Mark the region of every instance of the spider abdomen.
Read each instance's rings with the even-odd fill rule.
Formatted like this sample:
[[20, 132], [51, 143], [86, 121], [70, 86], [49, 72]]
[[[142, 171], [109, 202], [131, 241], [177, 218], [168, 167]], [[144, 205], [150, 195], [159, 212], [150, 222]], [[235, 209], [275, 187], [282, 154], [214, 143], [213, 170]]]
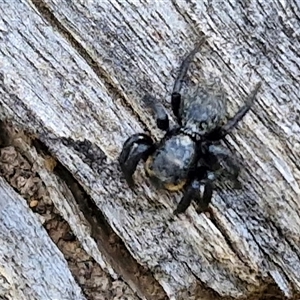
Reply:
[[158, 188], [163, 188], [172, 191], [180, 190], [185, 184], [189, 173], [195, 164], [196, 158], [196, 144], [189, 136], [182, 134], [177, 134], [179, 135], [172, 136], [162, 142], [158, 148], [148, 159], [145, 167], [147, 175], [149, 176], [153, 184]]

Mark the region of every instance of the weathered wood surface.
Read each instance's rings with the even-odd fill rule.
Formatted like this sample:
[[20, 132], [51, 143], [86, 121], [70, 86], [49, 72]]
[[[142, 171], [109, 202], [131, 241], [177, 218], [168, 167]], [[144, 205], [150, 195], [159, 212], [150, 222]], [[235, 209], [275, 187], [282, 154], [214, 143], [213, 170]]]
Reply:
[[[259, 299], [272, 291], [275, 284], [279, 287], [278, 298], [298, 299], [300, 291], [300, 241], [299, 194], [300, 171], [299, 82], [299, 5], [296, 0], [286, 3], [275, 1], [252, 1], [246, 5], [241, 1], [151, 1], [147, 2], [111, 1], [7, 1], [1, 3], [0, 36], [2, 45], [0, 51], [0, 88], [1, 118], [8, 117], [36, 136], [73, 175], [96, 204], [113, 230], [122, 240], [134, 259], [151, 272], [156, 281], [153, 285], [163, 287], [165, 294], [174, 299], [210, 299], [209, 292], [213, 298]], [[197, 215], [192, 206], [185, 215], [173, 219], [171, 213], [182, 195], [157, 192], [148, 183], [141, 169], [137, 172], [135, 193], [129, 190], [121, 177], [116, 161], [124, 140], [130, 135], [146, 128], [158, 139], [162, 134], [155, 128], [153, 118], [144, 108], [141, 98], [147, 92], [151, 92], [169, 108], [169, 96], [177, 70], [182, 58], [192, 47], [202, 33], [209, 37], [193, 68], [193, 81], [213, 75], [219, 77], [229, 97], [229, 111], [232, 115], [260, 79], [263, 83], [254, 111], [249, 114], [236, 132], [228, 140], [232, 149], [242, 157], [244, 169], [241, 175], [243, 191], [222, 190], [215, 194], [212, 205], [214, 216], [212, 220], [203, 215]], [[122, 260], [112, 263], [108, 252], [100, 249], [108, 261], [102, 267], [121, 273], [123, 278], [141, 298], [143, 293], [147, 299], [158, 299], [130, 270], [126, 270]], [[89, 140], [96, 150], [91, 153], [98, 158], [94, 162], [79, 142]], [[62, 212], [72, 228], [79, 226], [75, 218], [68, 217]]]
[[34, 215], [30, 210], [23, 199], [0, 177], [0, 241], [0, 264], [1, 268], [0, 275], [0, 296], [5, 297], [0, 299], [86, 299], [82, 294], [81, 290], [75, 281], [63, 256], [51, 240]]

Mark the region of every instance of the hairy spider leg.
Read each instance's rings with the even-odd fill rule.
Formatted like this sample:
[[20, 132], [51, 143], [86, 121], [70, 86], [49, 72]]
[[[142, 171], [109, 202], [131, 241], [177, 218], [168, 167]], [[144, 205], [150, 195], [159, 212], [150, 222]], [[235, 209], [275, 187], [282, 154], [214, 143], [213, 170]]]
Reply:
[[238, 185], [238, 178], [240, 171], [240, 163], [238, 159], [231, 152], [231, 151], [220, 144], [210, 144], [205, 151], [205, 159], [201, 160], [201, 165], [205, 165], [213, 174], [216, 179], [217, 179], [223, 176], [231, 180]]
[[168, 115], [164, 107], [161, 103], [159, 103], [157, 99], [152, 96], [148, 94], [144, 96], [143, 101], [148, 106], [152, 109], [155, 115], [157, 127], [161, 130], [166, 131], [170, 130], [169, 129], [169, 120]]
[[202, 45], [203, 45], [205, 41], [205, 37], [202, 37], [195, 47], [187, 56], [183, 61], [179, 69], [179, 73], [175, 81], [171, 97], [171, 103], [173, 112], [180, 126], [181, 124], [181, 120], [179, 114], [180, 105], [181, 101], [181, 91], [182, 85], [186, 77], [190, 64], [193, 59], [195, 55], [199, 50]]
[[252, 107], [254, 103], [254, 101], [260, 88], [262, 83], [258, 82], [255, 87], [254, 89], [249, 96], [246, 102], [238, 111], [233, 118], [232, 118], [224, 125], [208, 135], [207, 139], [212, 140], [218, 140], [222, 139], [233, 130], [249, 111]]
[[[199, 213], [203, 212], [207, 210], [212, 198], [213, 190], [213, 185], [211, 180], [207, 178], [203, 179], [200, 179], [196, 178], [190, 183], [185, 192], [182, 198], [174, 212], [175, 216], [179, 214], [184, 213], [191, 203], [192, 199], [193, 200], [198, 204], [197, 211]], [[202, 188], [203, 189], [204, 189], [203, 193], [201, 193]]]
[[127, 182], [130, 188], [133, 188], [134, 184], [134, 181], [132, 177], [133, 173], [134, 173], [139, 162], [142, 158], [145, 162], [150, 154], [154, 153], [155, 147], [152, 138], [145, 134], [141, 133], [139, 134], [135, 134], [126, 140], [124, 144], [123, 148], [118, 160], [122, 171]]
[[[200, 181], [198, 192], [199, 197], [195, 198], [196, 202], [198, 205], [198, 207], [196, 209], [197, 213], [202, 213], [208, 210], [209, 204], [211, 203], [213, 192], [213, 182], [209, 179], [204, 179]], [[199, 191], [201, 191], [201, 186], [205, 187], [204, 188], [204, 191], [201, 198], [201, 195], [199, 195]]]

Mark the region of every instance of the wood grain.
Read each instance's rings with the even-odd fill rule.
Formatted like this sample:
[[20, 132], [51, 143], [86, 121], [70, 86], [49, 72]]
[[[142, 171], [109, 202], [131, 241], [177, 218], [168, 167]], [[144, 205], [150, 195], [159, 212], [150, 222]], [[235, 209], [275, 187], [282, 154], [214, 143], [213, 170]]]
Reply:
[[[26, 0], [13, 3], [6, 1], [1, 6], [1, 38], [6, 46], [0, 49], [0, 72], [1, 116], [10, 118], [38, 137], [70, 172], [96, 204], [113, 230], [122, 240], [134, 259], [149, 271], [171, 299], [198, 299], [204, 291], [210, 291], [217, 298], [226, 297], [240, 299], [244, 297], [257, 299], [276, 284], [283, 295], [296, 300], [300, 290], [299, 184], [300, 180], [299, 95], [297, 84], [299, 80], [299, 5], [295, 0], [284, 5], [278, 1], [232, 1], [221, 3], [217, 1], [62, 1], [47, 0], [43, 2]], [[155, 127], [154, 119], [140, 99], [149, 91], [170, 109], [170, 94], [180, 61], [203, 34], [207, 37], [207, 43], [195, 61], [190, 83], [204, 83], [214, 77], [218, 77], [228, 95], [228, 111], [231, 116], [245, 100], [257, 81], [263, 82], [255, 107], [228, 140], [229, 146], [243, 161], [242, 190], [220, 189], [215, 193], [212, 206], [214, 216], [197, 215], [192, 207], [182, 216], [173, 218], [171, 213], [182, 195], [155, 191], [140, 168], [136, 175], [137, 188], [130, 192], [121, 176], [116, 159], [126, 138], [135, 132], [147, 130], [157, 139], [163, 135]], [[96, 159], [89, 159], [85, 148], [79, 147], [85, 139], [94, 145], [92, 154]], [[133, 278], [133, 287], [140, 288]]]
[[56, 246], [50, 239], [46, 231], [42, 228], [40, 223], [29, 209], [23, 199], [0, 177], [0, 208], [1, 212], [0, 221], [0, 263], [1, 269], [0, 274], [1, 282], [0, 295], [15, 299], [86, 299], [82, 294], [81, 290], [75, 281], [64, 258]]

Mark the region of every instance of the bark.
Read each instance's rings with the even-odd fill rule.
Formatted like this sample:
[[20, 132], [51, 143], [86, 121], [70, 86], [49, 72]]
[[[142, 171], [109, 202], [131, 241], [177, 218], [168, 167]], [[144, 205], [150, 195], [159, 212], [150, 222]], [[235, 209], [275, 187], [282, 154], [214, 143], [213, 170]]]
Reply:
[[1, 297], [6, 296], [2, 299], [85, 299], [80, 288], [75, 281], [62, 254], [51, 240], [37, 219], [28, 207], [23, 199], [0, 177], [0, 207], [1, 211], [0, 226], [0, 234], [1, 242], [0, 246], [1, 284]]
[[[298, 87], [300, 63], [299, 54], [299, 4], [295, 1], [284, 3], [276, 0], [243, 2], [239, 1], [125, 1], [7, 1], [1, 3], [0, 36], [3, 46], [0, 50], [0, 118], [11, 122], [31, 140], [21, 146], [13, 140], [13, 144], [34, 167], [58, 212], [68, 224], [83, 248], [108, 277], [116, 281], [119, 275], [132, 297], [151, 299], [283, 299], [298, 299], [300, 290], [300, 223], [299, 212], [300, 148], [299, 91]], [[177, 70], [183, 58], [204, 33], [208, 40], [193, 64], [190, 83], [204, 83], [217, 76], [228, 96], [228, 113], [232, 116], [259, 80], [263, 83], [255, 106], [239, 127], [228, 139], [228, 146], [242, 159], [241, 190], [234, 190], [221, 184], [213, 198], [211, 215], [198, 215], [192, 205], [183, 216], [173, 217], [172, 212], [183, 194], [156, 191], [145, 177], [143, 169], [139, 167], [135, 177], [137, 185], [133, 192], [129, 189], [123, 179], [117, 163], [117, 157], [126, 138], [136, 132], [148, 131], [156, 139], [162, 138], [162, 133], [157, 130], [153, 117], [141, 99], [149, 91], [170, 109], [170, 95]], [[55, 167], [45, 170], [45, 151], [56, 160]], [[23, 272], [15, 261], [10, 264], [20, 276]], [[52, 286], [52, 277], [45, 276], [45, 282]], [[68, 196], [62, 197], [60, 190], [63, 185]], [[47, 237], [36, 231], [36, 238], [42, 235], [41, 244]], [[15, 218], [7, 214], [5, 218]], [[108, 240], [113, 236], [114, 242]]]

